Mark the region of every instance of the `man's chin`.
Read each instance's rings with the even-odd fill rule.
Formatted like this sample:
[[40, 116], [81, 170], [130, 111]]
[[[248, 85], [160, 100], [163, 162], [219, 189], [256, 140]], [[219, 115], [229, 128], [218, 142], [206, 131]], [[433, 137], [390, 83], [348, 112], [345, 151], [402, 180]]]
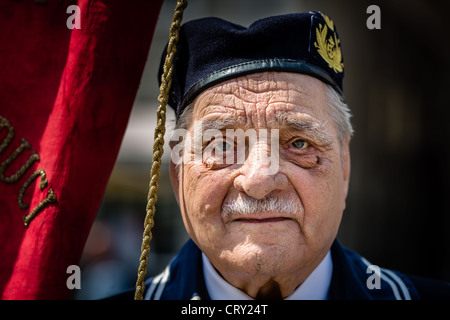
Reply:
[[272, 277], [280, 274], [292, 272], [294, 270], [298, 270], [305, 261], [306, 257], [302, 257], [302, 253], [298, 246], [294, 247], [292, 244], [287, 246], [280, 243], [273, 243], [273, 239], [265, 239], [268, 241], [258, 242], [245, 242], [235, 246], [232, 250], [226, 250], [221, 253], [220, 260], [227, 266], [226, 269], [230, 272], [241, 273], [250, 276], [268, 276]]
[[295, 243], [301, 234], [300, 228], [298, 222], [292, 219], [279, 217], [274, 218], [260, 219], [241, 219], [235, 220], [226, 224], [228, 233], [227, 237], [234, 239], [240, 239], [237, 241], [248, 242], [252, 242], [256, 244], [275, 244]]

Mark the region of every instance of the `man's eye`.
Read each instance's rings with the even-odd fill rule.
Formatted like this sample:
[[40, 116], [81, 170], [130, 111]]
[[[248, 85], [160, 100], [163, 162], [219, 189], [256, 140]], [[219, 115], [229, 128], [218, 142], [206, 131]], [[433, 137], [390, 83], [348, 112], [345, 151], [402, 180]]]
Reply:
[[232, 147], [228, 142], [224, 141], [220, 142], [218, 142], [218, 147], [223, 151], [227, 151], [231, 149]]
[[291, 146], [297, 149], [307, 149], [305, 148], [309, 147], [309, 143], [306, 141], [302, 139], [297, 139], [291, 143]]
[[209, 145], [207, 149], [213, 151], [215, 150], [225, 152], [230, 151], [233, 147], [234, 149], [234, 145], [233, 145], [227, 141], [223, 140], [215, 140]]

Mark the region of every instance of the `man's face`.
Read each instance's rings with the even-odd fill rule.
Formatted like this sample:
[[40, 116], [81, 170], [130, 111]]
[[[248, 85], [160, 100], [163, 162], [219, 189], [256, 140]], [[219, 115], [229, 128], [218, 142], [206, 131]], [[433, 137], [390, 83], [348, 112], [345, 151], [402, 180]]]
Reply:
[[[226, 136], [226, 129], [254, 130], [258, 135], [262, 128], [268, 132], [267, 139], [258, 139], [251, 146], [247, 145], [244, 163], [220, 163], [211, 152], [199, 159], [185, 157], [185, 161], [178, 169], [172, 164], [171, 175], [185, 225], [190, 236], [224, 277], [246, 277], [259, 276], [271, 278], [300, 272], [299, 279], [307, 277], [327, 253], [336, 235], [345, 205], [350, 167], [348, 140], [341, 144], [337, 139], [336, 126], [327, 113], [326, 85], [313, 77], [293, 73], [265, 72], [229, 80], [204, 91], [194, 100], [193, 118], [188, 131], [194, 136], [194, 121], [201, 121], [222, 131], [223, 138], [216, 137], [210, 141], [203, 141], [201, 149], [206, 150], [212, 146], [221, 146], [225, 153], [234, 152], [234, 139]], [[275, 142], [280, 146], [276, 149], [278, 164], [275, 171], [266, 160], [274, 156], [272, 146]], [[185, 146], [185, 156], [193, 152], [191, 146]], [[270, 137], [276, 132], [279, 138], [276, 142]]]

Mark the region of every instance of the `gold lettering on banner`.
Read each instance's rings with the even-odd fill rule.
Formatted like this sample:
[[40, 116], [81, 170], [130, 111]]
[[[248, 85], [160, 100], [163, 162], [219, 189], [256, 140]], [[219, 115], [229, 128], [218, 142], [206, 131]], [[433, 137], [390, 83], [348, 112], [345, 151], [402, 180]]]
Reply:
[[[20, 146], [7, 157], [7, 159], [0, 164], [0, 180], [8, 184], [17, 183], [31, 167], [36, 162], [40, 161], [40, 156], [34, 151], [32, 151], [27, 161], [17, 171], [17, 172], [9, 176], [5, 176], [5, 172], [12, 162], [26, 150], [31, 150], [31, 144], [24, 138], [22, 138]], [[17, 200], [20, 209], [27, 210], [30, 205], [23, 202], [23, 198], [25, 193], [32, 183], [39, 177], [41, 177], [39, 188], [42, 192], [48, 185], [48, 180], [44, 169], [38, 169], [27, 179], [21, 188], [18, 195]], [[57, 198], [53, 189], [49, 188], [46, 197], [28, 214], [23, 217], [23, 222], [26, 228], [35, 217], [39, 213], [51, 204], [57, 202]], [[0, 131], [5, 128], [7, 129], [7, 133], [0, 144], [0, 154], [4, 152], [11, 143], [14, 138], [15, 133], [14, 128], [6, 118], [0, 116]]]
[[19, 192], [18, 199], [18, 203], [20, 208], [24, 210], [26, 210], [29, 208], [29, 204], [27, 204], [23, 203], [23, 197], [26, 191], [33, 181], [37, 179], [37, 177], [41, 176], [41, 180], [39, 186], [40, 190], [42, 191], [46, 188], [48, 184], [48, 180], [47, 180], [45, 171], [42, 169], [38, 169], [29, 177], [23, 185]]
[[32, 151], [30, 157], [22, 167], [18, 169], [16, 173], [8, 177], [5, 176], [5, 172], [8, 167], [25, 149], [30, 150], [32, 145], [24, 138], [22, 138], [22, 143], [4, 162], [0, 164], [0, 180], [6, 183], [14, 183], [18, 181], [32, 165], [35, 161], [40, 161], [40, 157], [36, 152]]
[[57, 199], [55, 194], [52, 188], [51, 187], [48, 191], [47, 197], [40, 202], [32, 211], [30, 214], [26, 215], [23, 219], [25, 227], [28, 227], [31, 221], [36, 215], [50, 204], [52, 203], [56, 203]]
[[4, 128], [5, 128], [9, 131], [8, 132], [7, 134], [0, 145], [0, 153], [1, 153], [6, 149], [13, 139], [14, 137], [14, 129], [10, 122], [6, 119], [0, 116], [0, 131]]

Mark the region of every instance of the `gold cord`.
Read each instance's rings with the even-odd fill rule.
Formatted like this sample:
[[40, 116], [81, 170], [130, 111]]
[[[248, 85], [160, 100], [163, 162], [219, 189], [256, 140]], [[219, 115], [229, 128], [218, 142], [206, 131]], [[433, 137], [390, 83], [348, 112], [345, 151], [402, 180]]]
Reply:
[[151, 230], [154, 225], [155, 206], [157, 199], [157, 192], [159, 187], [158, 182], [160, 175], [161, 158], [163, 153], [166, 115], [166, 106], [168, 102], [170, 89], [172, 81], [173, 65], [173, 60], [176, 50], [176, 46], [178, 42], [180, 28], [184, 10], [187, 6], [187, 0], [178, 0], [174, 12], [172, 23], [170, 28], [169, 41], [161, 79], [160, 92], [158, 99], [160, 105], [157, 111], [157, 124], [155, 129], [154, 140], [152, 164], [150, 175], [149, 193], [147, 199], [146, 215], [144, 223], [144, 230], [141, 251], [140, 262], [138, 272], [138, 277], [136, 283], [135, 300], [143, 300], [143, 296], [145, 287], [145, 277], [147, 273], [147, 268], [150, 250], [150, 242], [152, 238]]

